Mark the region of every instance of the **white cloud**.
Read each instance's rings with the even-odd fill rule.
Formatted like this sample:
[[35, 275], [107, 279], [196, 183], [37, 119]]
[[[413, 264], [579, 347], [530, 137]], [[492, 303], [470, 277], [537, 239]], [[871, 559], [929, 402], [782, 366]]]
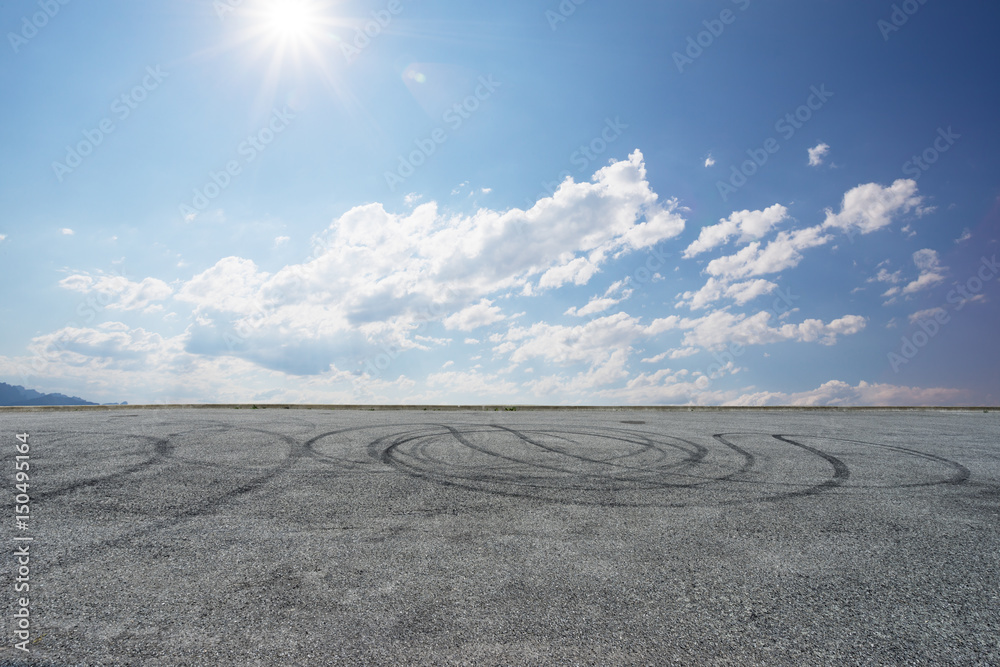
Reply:
[[719, 310], [700, 318], [680, 318], [673, 316], [654, 321], [650, 326], [651, 331], [685, 330], [683, 341], [684, 346], [718, 350], [734, 342], [745, 346], [787, 342], [818, 342], [824, 345], [834, 345], [838, 336], [856, 334], [866, 327], [866, 318], [855, 315], [848, 315], [826, 323], [816, 319], [807, 319], [800, 323], [786, 323], [773, 328], [769, 323], [773, 316], [769, 311], [761, 311], [751, 316]]
[[761, 243], [755, 241], [733, 255], [716, 258], [707, 265], [706, 272], [714, 276], [732, 280], [778, 272], [797, 266], [802, 259], [801, 250], [822, 245], [831, 240], [831, 236], [823, 234], [820, 225], [800, 230], [779, 232], [776, 237], [765, 246], [761, 247]]
[[632, 342], [644, 334], [644, 328], [637, 319], [620, 312], [578, 325], [571, 326], [553, 325], [540, 321], [527, 327], [512, 327], [503, 338], [504, 342], [494, 350], [501, 354], [510, 353], [511, 362], [520, 363], [536, 357], [558, 364], [578, 363], [582, 362], [595, 366], [606, 361], [613, 350], [620, 349], [630, 350]]
[[714, 166], [716, 162], [712, 155], [710, 153], [706, 158], [704, 162], [704, 166], [707, 168]]
[[61, 228], [59, 232], [63, 235], [74, 235], [75, 231], [69, 228]]
[[698, 238], [687, 247], [683, 254], [684, 258], [690, 258], [724, 243], [739, 233], [741, 242], [762, 238], [776, 225], [789, 217], [786, 207], [776, 204], [766, 209], [753, 211], [745, 210], [732, 213], [729, 218], [721, 219], [718, 224], [702, 228]]
[[641, 359], [641, 363], [658, 363], [668, 358], [672, 360], [680, 359], [692, 356], [702, 351], [695, 347], [686, 347], [684, 348], [676, 348], [668, 350], [655, 356]]
[[962, 390], [947, 388], [918, 388], [885, 384], [861, 382], [856, 386], [852, 386], [842, 381], [834, 380], [825, 383], [818, 388], [810, 391], [795, 393], [773, 392], [761, 392], [743, 395], [727, 404], [756, 406], [773, 405], [816, 406], [847, 406], [851, 405], [870, 406], [930, 406], [954, 404], [962, 399], [965, 394]]
[[7, 235], [5, 234], [0, 234], [0, 242], [2, 242], [6, 240], [7, 239]]
[[599, 263], [593, 262], [588, 257], [578, 257], [563, 265], [551, 268], [543, 274], [539, 280], [539, 286], [543, 288], [555, 288], [569, 282], [579, 285], [586, 284], [599, 270]]
[[593, 297], [587, 304], [579, 308], [575, 307], [571, 307], [563, 313], [567, 315], [582, 317], [604, 311], [620, 302], [619, 299], [603, 297]]
[[[628, 298], [632, 294], [633, 290], [624, 288], [629, 281], [627, 276], [625, 279], [617, 281], [611, 285], [601, 297], [595, 296], [590, 299], [587, 304], [581, 307], [570, 307], [563, 314], [582, 317], [604, 311]], [[618, 292], [617, 298], [613, 295]]]
[[954, 243], [958, 244], [969, 240], [972, 236], [971, 232], [968, 228], [964, 228], [959, 238], [955, 239]]
[[479, 302], [443, 319], [444, 328], [452, 330], [470, 331], [474, 329], [496, 323], [505, 319], [500, 308], [492, 305], [492, 301], [483, 299]]
[[808, 164], [811, 166], [818, 166], [823, 164], [823, 158], [828, 152], [830, 147], [825, 143], [821, 143], [816, 146], [808, 149]]
[[465, 338], [464, 341], [465, 344], [470, 344], [474, 345], [475, 344], [479, 344], [480, 340], [473, 338]]
[[59, 390], [93, 400], [154, 403], [239, 402], [266, 401], [296, 403], [320, 402], [325, 403], [401, 402], [412, 393], [415, 382], [404, 377], [389, 381], [344, 372], [332, 367], [314, 376], [294, 376], [263, 368], [254, 362], [231, 356], [212, 357], [186, 351], [190, 338], [189, 333], [167, 338], [140, 328], [134, 329], [121, 322], [109, 322], [93, 328], [65, 328], [31, 340], [28, 357], [0, 357], [0, 376], [16, 377], [30, 369], [33, 386], [57, 386]]
[[274, 239], [274, 246], [280, 246], [290, 241], [291, 240], [289, 236], [279, 236]]
[[[597, 274], [607, 260], [677, 236], [685, 224], [676, 200], [663, 201], [650, 189], [641, 152], [635, 151], [625, 160], [613, 162], [596, 171], [590, 182], [577, 183], [568, 177], [551, 196], [543, 198], [527, 209], [493, 210], [482, 208], [469, 215], [441, 211], [435, 202], [427, 202], [401, 214], [389, 213], [378, 202], [356, 207], [344, 213], [312, 241], [320, 251], [304, 263], [289, 265], [273, 273], [261, 271], [250, 259], [226, 257], [177, 288], [176, 299], [196, 305], [192, 345], [206, 354], [235, 354], [264, 359], [282, 369], [280, 359], [307, 359], [314, 373], [337, 361], [353, 363], [356, 349], [389, 344], [408, 349], [438, 343], [415, 338], [413, 330], [448, 316], [447, 325], [464, 330], [476, 324], [499, 321], [499, 310], [481, 303], [496, 296], [518, 294], [531, 297], [569, 282], [583, 284]], [[253, 331], [234, 353], [219, 342], [232, 326]]]
[[898, 270], [890, 273], [886, 268], [881, 267], [875, 276], [866, 280], [870, 283], [875, 282], [884, 282], [893, 284], [897, 284], [902, 281], [901, 275], [902, 271]]
[[503, 379], [496, 375], [476, 372], [446, 371], [428, 375], [426, 381], [427, 392], [414, 397], [414, 402], [424, 402], [433, 400], [467, 404], [473, 399], [493, 401], [517, 395], [519, 389], [517, 384]]
[[484, 194], [488, 194], [492, 192], [492, 188], [491, 188], [483, 187], [485, 188], [481, 188], [481, 193]]
[[255, 263], [249, 260], [231, 256], [221, 259], [213, 266], [194, 276], [183, 285], [176, 295], [176, 299], [196, 305], [199, 312], [222, 311], [239, 315], [249, 315], [262, 310], [265, 304], [262, 293], [270, 274], [259, 272]]
[[[771, 313], [763, 311], [751, 316], [718, 311], [700, 318], [682, 318], [671, 316], [643, 325], [638, 319], [621, 312], [574, 326], [552, 325], [540, 321], [528, 327], [513, 327], [495, 341], [494, 354], [508, 355], [511, 362], [517, 365], [535, 358], [559, 365], [586, 363], [593, 369], [606, 364], [613, 355], [619, 352], [627, 358], [638, 341], [650, 339], [671, 331], [683, 332], [682, 346], [664, 353], [673, 360], [690, 356], [702, 349], [721, 349], [735, 342], [746, 346], [786, 342], [817, 342], [824, 345], [833, 345], [839, 336], [857, 333], [866, 326], [864, 317], [850, 315], [825, 323], [814, 318], [796, 324], [786, 323], [775, 327], [770, 325]], [[658, 356], [643, 359], [643, 363], [656, 363], [666, 357]]]
[[910, 315], [908, 319], [911, 324], [921, 321], [934, 319], [939, 316], [946, 313], [945, 309], [940, 307], [934, 307], [927, 309], [921, 310]]
[[106, 307], [111, 310], [142, 310], [146, 312], [155, 312], [163, 308], [153, 303], [170, 298], [174, 290], [164, 281], [148, 277], [139, 282], [134, 282], [123, 276], [113, 275], [100, 275], [95, 278], [87, 274], [73, 274], [61, 280], [59, 284], [62, 288], [84, 293], [95, 292], [107, 297]]
[[636, 405], [647, 404], [655, 405], [672, 404], [717, 404], [735, 396], [731, 393], [711, 390], [711, 381], [707, 376], [701, 375], [694, 377], [686, 371], [674, 371], [670, 369], [661, 369], [651, 373], [640, 373], [627, 381], [623, 387], [610, 388], [597, 392], [598, 396], [611, 403]]
[[823, 224], [824, 228], [837, 228], [847, 232], [856, 232], [866, 234], [889, 225], [893, 219], [914, 209], [919, 216], [928, 210], [920, 207], [923, 198], [917, 194], [917, 185], [915, 181], [907, 179], [898, 179], [888, 188], [875, 183], [860, 185], [848, 191], [844, 196], [841, 206], [841, 212], [836, 214], [830, 208], [826, 210], [826, 218]]
[[725, 291], [725, 296], [733, 299], [737, 305], [744, 305], [750, 301], [762, 295], [771, 293], [778, 286], [774, 283], [763, 279], [758, 279], [749, 281], [737, 283], [728, 286]]
[[704, 286], [695, 292], [687, 291], [680, 295], [677, 307], [686, 306], [693, 310], [703, 309], [724, 297], [731, 298], [739, 305], [743, 305], [757, 297], [771, 292], [777, 288], [776, 284], [766, 280], [760, 279], [730, 284], [714, 277], [709, 277]]
[[914, 263], [920, 271], [918, 278], [907, 284], [902, 290], [902, 294], [911, 294], [929, 288], [942, 282], [946, 279], [947, 267], [942, 266], [936, 251], [929, 249], [917, 250], [913, 255]]

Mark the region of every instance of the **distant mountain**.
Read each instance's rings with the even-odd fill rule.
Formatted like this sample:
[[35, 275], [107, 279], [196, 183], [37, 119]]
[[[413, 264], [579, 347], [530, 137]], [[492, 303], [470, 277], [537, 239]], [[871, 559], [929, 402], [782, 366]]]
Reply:
[[43, 394], [37, 391], [18, 386], [0, 382], [0, 406], [52, 406], [75, 405], [97, 405], [96, 403], [58, 393]]

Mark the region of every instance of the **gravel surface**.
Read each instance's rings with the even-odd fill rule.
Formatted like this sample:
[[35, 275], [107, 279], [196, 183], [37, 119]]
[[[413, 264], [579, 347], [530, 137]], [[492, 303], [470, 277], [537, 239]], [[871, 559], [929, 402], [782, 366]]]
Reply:
[[[30, 433], [30, 517], [26, 531], [16, 531], [10, 499], [2, 533], [6, 555], [0, 570], [5, 632], [0, 665], [125, 665], [538, 664], [999, 665], [1000, 652], [1000, 413], [923, 412], [377, 411], [250, 409], [129, 409], [0, 414], [5, 498], [15, 496], [15, 433]], [[15, 649], [17, 549], [30, 544], [30, 654]]]

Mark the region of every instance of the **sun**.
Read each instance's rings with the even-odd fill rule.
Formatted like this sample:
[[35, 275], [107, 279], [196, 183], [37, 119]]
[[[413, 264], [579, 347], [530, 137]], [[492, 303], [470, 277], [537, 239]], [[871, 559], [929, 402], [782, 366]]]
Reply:
[[308, 0], [270, 0], [260, 8], [260, 16], [261, 26], [273, 40], [284, 42], [299, 42], [310, 38], [320, 18], [315, 3]]
[[233, 4], [232, 19], [226, 22], [226, 34], [222, 42], [205, 53], [218, 53], [233, 50], [241, 52], [246, 75], [254, 79], [259, 89], [254, 108], [267, 111], [279, 97], [287, 98], [294, 92], [301, 92], [317, 82], [341, 95], [343, 86], [338, 66], [343, 59], [338, 51], [339, 34], [354, 26], [357, 21], [341, 16], [337, 7], [346, 0], [228, 0]]

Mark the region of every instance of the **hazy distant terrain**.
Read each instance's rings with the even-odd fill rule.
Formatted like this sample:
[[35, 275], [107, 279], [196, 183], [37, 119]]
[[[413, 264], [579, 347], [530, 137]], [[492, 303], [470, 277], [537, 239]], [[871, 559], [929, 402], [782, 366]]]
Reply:
[[0, 381], [0, 406], [51, 406], [74, 405], [98, 405], [96, 403], [76, 397], [72, 397], [59, 393], [50, 393], [46, 394], [17, 385], [11, 385]]

